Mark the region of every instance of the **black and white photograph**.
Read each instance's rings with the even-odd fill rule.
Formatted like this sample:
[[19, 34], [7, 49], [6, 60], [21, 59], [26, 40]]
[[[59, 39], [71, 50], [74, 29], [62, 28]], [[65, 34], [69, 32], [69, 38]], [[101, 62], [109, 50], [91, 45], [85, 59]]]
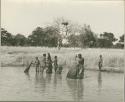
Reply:
[[125, 0], [0, 0], [1, 4], [1, 27], [0, 66], [0, 101], [23, 101], [60, 102], [124, 102], [124, 52], [125, 18]]

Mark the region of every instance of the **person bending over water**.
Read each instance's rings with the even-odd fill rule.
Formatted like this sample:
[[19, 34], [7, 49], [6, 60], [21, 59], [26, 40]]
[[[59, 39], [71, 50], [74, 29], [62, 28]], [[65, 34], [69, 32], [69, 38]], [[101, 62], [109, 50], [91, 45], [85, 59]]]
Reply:
[[101, 54], [99, 57], [99, 59], [98, 66], [100, 71], [101, 71], [103, 64], [103, 59]]
[[81, 54], [78, 54], [77, 58], [75, 60], [76, 62], [74, 68], [71, 68], [68, 73], [67, 76], [67, 78], [76, 79], [83, 79], [84, 75], [84, 59]]

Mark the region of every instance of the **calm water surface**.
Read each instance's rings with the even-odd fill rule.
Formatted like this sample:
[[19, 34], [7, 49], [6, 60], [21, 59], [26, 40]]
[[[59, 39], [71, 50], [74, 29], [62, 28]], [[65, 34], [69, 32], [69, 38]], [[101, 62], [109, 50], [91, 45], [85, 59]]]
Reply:
[[27, 74], [23, 73], [24, 69], [25, 68], [19, 67], [2, 67], [4, 68], [0, 68], [0, 101], [48, 101], [74, 101], [79, 102], [77, 101], [90, 102], [123, 102], [124, 92], [124, 75], [119, 73], [112, 73], [93, 71], [85, 71], [85, 78], [82, 80], [80, 80], [66, 79], [66, 75], [68, 70], [63, 70], [62, 75], [57, 75], [53, 73], [52, 75], [40, 74], [42, 73], [36, 74], [34, 68], [32, 67], [29, 74]]

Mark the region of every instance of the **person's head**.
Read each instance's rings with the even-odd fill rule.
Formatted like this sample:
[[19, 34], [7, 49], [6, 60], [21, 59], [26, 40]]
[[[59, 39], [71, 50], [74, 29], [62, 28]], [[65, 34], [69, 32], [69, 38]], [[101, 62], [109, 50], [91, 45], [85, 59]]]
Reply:
[[43, 54], [43, 57], [46, 57], [46, 54]]
[[48, 53], [48, 56], [50, 56], [50, 53]]
[[38, 60], [38, 57], [36, 57], [36, 60]]
[[102, 55], [100, 55], [100, 58], [102, 58]]
[[78, 58], [82, 58], [82, 55], [80, 54], [78, 54]]
[[57, 56], [53, 57], [56, 59], [57, 59]]

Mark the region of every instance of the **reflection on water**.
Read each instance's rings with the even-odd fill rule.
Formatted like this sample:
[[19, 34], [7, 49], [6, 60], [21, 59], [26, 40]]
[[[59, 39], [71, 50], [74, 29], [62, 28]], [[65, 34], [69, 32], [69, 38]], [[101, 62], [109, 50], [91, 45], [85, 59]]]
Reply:
[[51, 74], [39, 73], [35, 73], [35, 87], [36, 91], [41, 92], [43, 95], [43, 93], [47, 93], [46, 90], [47, 92], [48, 88], [50, 88], [54, 90], [56, 90], [58, 85], [60, 85], [61, 88], [62, 82], [62, 75], [58, 74]]
[[58, 83], [61, 87], [62, 85], [62, 75], [60, 74], [54, 74], [53, 85], [54, 83], [54, 88], [56, 91], [57, 85]]
[[24, 74], [26, 75], [28, 80], [30, 81], [31, 80], [29, 72]]
[[34, 69], [33, 69], [28, 73], [23, 73], [24, 69], [25, 68], [2, 68], [0, 71], [0, 101], [9, 101], [7, 100], [15, 101], [19, 101], [23, 100], [28, 101], [72, 101], [80, 102], [78, 101], [93, 102], [108, 102], [106, 101], [115, 102], [122, 102], [124, 94], [123, 93], [124, 86], [123, 85], [123, 81], [124, 77], [123, 74], [109, 73], [101, 72], [95, 71], [97, 72], [89, 71], [85, 71], [85, 78], [83, 79], [67, 79], [66, 76], [67, 72], [65, 71], [64, 70], [62, 74], [58, 74], [52, 73], [54, 74], [39, 73], [35, 73]]
[[50, 84], [51, 82], [52, 74], [46, 74], [45, 81], [46, 79], [46, 84]]
[[102, 72], [100, 70], [98, 73], [98, 80], [97, 78], [98, 82], [98, 88], [101, 89], [102, 85]]
[[36, 91], [38, 91], [39, 93], [39, 91], [44, 93], [46, 89], [46, 81], [44, 77], [43, 73], [35, 73], [35, 87]]
[[80, 102], [78, 101], [83, 100], [83, 95], [84, 91], [83, 80], [79, 79], [74, 80], [76, 79], [67, 79], [67, 84], [70, 89], [72, 96], [76, 102]]

